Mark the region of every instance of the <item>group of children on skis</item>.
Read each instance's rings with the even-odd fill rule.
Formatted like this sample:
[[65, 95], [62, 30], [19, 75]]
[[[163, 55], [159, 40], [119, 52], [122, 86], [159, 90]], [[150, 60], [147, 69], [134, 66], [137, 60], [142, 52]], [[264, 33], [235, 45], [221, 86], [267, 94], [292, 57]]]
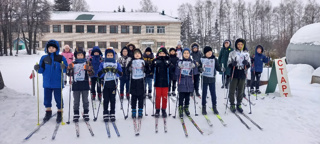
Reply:
[[[90, 89], [92, 101], [97, 98], [101, 102], [103, 96], [103, 117], [104, 121], [115, 121], [115, 108], [118, 83], [120, 81], [120, 91], [118, 94], [122, 103], [125, 98], [131, 101], [131, 108], [132, 118], [143, 118], [143, 107], [146, 98], [152, 98], [152, 81], [155, 92], [155, 117], [160, 117], [160, 111], [163, 118], [167, 117], [166, 109], [167, 107], [168, 96], [176, 96], [176, 87], [178, 92], [178, 104], [179, 116], [183, 117], [184, 112], [188, 117], [190, 115], [189, 106], [190, 96], [202, 98], [202, 114], [207, 115], [206, 107], [207, 91], [209, 86], [211, 97], [212, 106], [211, 108], [214, 114], [218, 114], [215, 78], [217, 71], [222, 74], [222, 80], [223, 84], [221, 88], [229, 88], [228, 98], [230, 102], [230, 111], [244, 112], [241, 106], [247, 75], [247, 69], [251, 67], [251, 93], [255, 92], [259, 93], [259, 82], [262, 70], [263, 63], [267, 63], [270, 59], [263, 55], [263, 48], [260, 44], [256, 48], [256, 52], [254, 58], [250, 58], [245, 39], [237, 39], [235, 43], [235, 51], [231, 46], [231, 41], [225, 40], [218, 59], [214, 55], [211, 47], [206, 45], [201, 52], [199, 44], [195, 43], [191, 44], [190, 48], [182, 48], [182, 43], [178, 42], [177, 48], [170, 48], [169, 53], [165, 47], [160, 47], [157, 52], [155, 58], [150, 47], [147, 47], [143, 53], [137, 48], [133, 44], [129, 44], [121, 49], [120, 56], [117, 60], [115, 51], [111, 48], [106, 48], [103, 59], [103, 54], [98, 46], [93, 47], [88, 61], [86, 58], [86, 51], [82, 48], [75, 48], [73, 55], [68, 45], [62, 54], [63, 55], [59, 55], [60, 47], [57, 41], [51, 40], [46, 44], [45, 51], [48, 54], [41, 57], [40, 62], [33, 67], [37, 72], [43, 74], [44, 100], [44, 104], [46, 108], [46, 113], [43, 120], [48, 121], [52, 116], [51, 104], [53, 91], [58, 110], [56, 119], [57, 123], [61, 122], [62, 116], [63, 102], [61, 98], [62, 89], [66, 83], [63, 79], [63, 72], [72, 79], [72, 88], [74, 100], [74, 114], [73, 121], [78, 123], [80, 116], [79, 108], [81, 98], [83, 103], [83, 111], [82, 115], [85, 121], [89, 121], [89, 104], [88, 97]], [[256, 91], [253, 90], [254, 79], [257, 79], [256, 85]], [[201, 79], [202, 97], [199, 92], [200, 79]], [[89, 86], [89, 77], [91, 80], [91, 86]], [[236, 104], [234, 93], [236, 92]]]

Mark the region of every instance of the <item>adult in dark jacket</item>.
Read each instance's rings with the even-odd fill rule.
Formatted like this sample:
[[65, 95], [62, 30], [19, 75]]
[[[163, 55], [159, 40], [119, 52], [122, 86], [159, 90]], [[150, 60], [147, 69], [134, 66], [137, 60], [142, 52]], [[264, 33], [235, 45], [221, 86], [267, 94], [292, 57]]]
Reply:
[[136, 46], [134, 44], [130, 43], [129, 44], [128, 43], [126, 47], [129, 49], [128, 54], [129, 57], [133, 58], [133, 53], [136, 48]]
[[132, 95], [131, 104], [132, 114], [132, 118], [136, 118], [136, 105], [138, 101], [138, 118], [142, 118], [143, 114], [143, 109], [145, 89], [144, 81], [145, 75], [145, 71], [148, 64], [143, 60], [142, 53], [140, 50], [141, 49], [135, 49], [134, 52], [134, 58], [129, 62], [127, 71], [131, 73], [130, 82], [131, 83], [130, 88], [130, 94]]
[[[259, 90], [259, 86], [261, 74], [263, 71], [263, 63], [267, 63], [269, 62], [269, 58], [264, 55], [263, 54], [264, 48], [260, 45], [258, 45], [255, 50], [255, 54], [252, 60], [251, 71], [251, 81], [250, 92], [251, 94], [258, 93], [256, 94], [261, 94], [261, 91]], [[254, 83], [256, 84], [255, 87], [256, 87], [256, 91], [254, 91]], [[255, 80], [256, 78], [256, 82]]]
[[91, 91], [92, 99], [95, 100], [96, 94], [96, 87], [97, 85], [97, 89], [98, 97], [99, 101], [101, 101], [101, 83], [99, 78], [98, 77], [97, 71], [98, 71], [100, 65], [103, 61], [103, 55], [99, 47], [98, 46], [94, 46], [91, 52], [91, 55], [90, 62], [93, 67], [94, 72], [97, 72], [92, 76], [91, 77]]
[[[169, 70], [170, 62], [169, 58], [168, 53], [165, 47], [161, 47], [158, 51], [156, 59], [154, 59], [151, 67], [154, 72], [154, 86], [156, 90], [156, 111], [155, 116], [158, 117], [159, 117], [160, 109], [161, 108], [163, 117], [167, 117], [166, 109], [167, 105], [169, 80]], [[162, 100], [162, 107], [160, 107], [160, 104]]]
[[184, 48], [182, 52], [183, 56], [183, 59], [178, 61], [177, 63], [177, 67], [176, 68], [175, 73], [178, 78], [178, 82], [179, 102], [179, 115], [181, 119], [183, 116], [183, 110], [188, 117], [190, 115], [189, 108], [190, 95], [194, 90], [194, 85], [193, 81], [194, 75], [195, 75], [199, 74], [198, 69], [196, 66], [196, 62], [193, 60], [191, 58], [190, 54], [191, 52], [189, 48]]
[[[203, 53], [198, 49], [200, 49], [200, 45], [198, 43], [194, 42], [195, 43], [192, 43], [190, 47], [192, 48], [191, 58], [196, 62], [196, 67], [198, 67], [199, 69], [200, 64], [200, 60], [203, 56]], [[199, 88], [200, 78], [200, 74], [196, 74], [198, 75], [194, 75], [194, 87], [196, 95], [196, 96], [200, 97]]]
[[221, 71], [220, 74], [222, 74], [222, 87], [220, 88], [228, 88], [229, 83], [231, 74], [231, 68], [227, 66], [228, 59], [230, 52], [231, 52], [235, 49], [231, 48], [231, 41], [229, 40], [225, 40], [223, 43], [223, 47], [221, 49], [220, 54], [219, 52], [218, 62], [222, 68], [222, 65], [226, 70], [223, 75]]
[[62, 111], [63, 105], [61, 101], [61, 86], [63, 89], [64, 85], [61, 83], [63, 83], [63, 79], [62, 77], [63, 73], [66, 73], [66, 68], [68, 65], [67, 60], [63, 56], [58, 54], [60, 50], [59, 43], [55, 40], [51, 40], [46, 43], [45, 51], [47, 54], [42, 56], [39, 63], [34, 66], [34, 69], [39, 73], [43, 75], [44, 100], [44, 104], [46, 108], [46, 113], [44, 118], [42, 120], [47, 121], [51, 118], [52, 114], [52, 109], [51, 111], [52, 103], [52, 95], [54, 91], [54, 98], [57, 104], [58, 111], [57, 114], [57, 120], [56, 118], [57, 123], [60, 123], [62, 119]]
[[[177, 62], [179, 59], [176, 54], [176, 49], [174, 48], [170, 48], [169, 51], [170, 63], [171, 61], [169, 69], [169, 76], [170, 80], [169, 85], [168, 95], [169, 97], [172, 93], [172, 96], [176, 96], [175, 90], [176, 88], [176, 84], [177, 78], [175, 74], [175, 71]], [[172, 90], [171, 92], [170, 94], [170, 90]]]
[[207, 45], [204, 49], [204, 56], [205, 57], [201, 58], [200, 67], [200, 72], [202, 72], [202, 114], [205, 115], [207, 114], [206, 110], [206, 106], [207, 90], [209, 86], [210, 93], [211, 95], [212, 109], [214, 112], [214, 114], [219, 114], [219, 113], [216, 106], [217, 105], [216, 96], [215, 79], [216, 71], [220, 71], [219, 72], [226, 70], [224, 69], [221, 70], [221, 68], [217, 60], [213, 54], [212, 48], [208, 46]]
[[[230, 87], [229, 92], [230, 110], [233, 112], [238, 111], [242, 114], [243, 110], [241, 106], [242, 101], [244, 92], [245, 84], [247, 70], [250, 66], [250, 57], [247, 49], [246, 48], [246, 42], [245, 40], [240, 38], [236, 40], [235, 44], [236, 48], [236, 50], [231, 52], [229, 55], [228, 62], [228, 67], [232, 68], [231, 75], [234, 77], [231, 77]], [[235, 106], [235, 99], [234, 95], [237, 88], [237, 109]]]
[[[147, 47], [143, 55], [144, 62], [148, 64], [148, 68], [147, 66], [145, 71], [146, 73], [145, 82], [145, 86], [146, 88], [148, 84], [148, 92], [147, 94], [148, 98], [152, 98], [151, 94], [152, 92], [152, 86], [153, 72], [151, 68], [152, 62], [154, 59], [154, 55], [151, 48], [149, 47]], [[147, 90], [147, 88], [144, 89]]]

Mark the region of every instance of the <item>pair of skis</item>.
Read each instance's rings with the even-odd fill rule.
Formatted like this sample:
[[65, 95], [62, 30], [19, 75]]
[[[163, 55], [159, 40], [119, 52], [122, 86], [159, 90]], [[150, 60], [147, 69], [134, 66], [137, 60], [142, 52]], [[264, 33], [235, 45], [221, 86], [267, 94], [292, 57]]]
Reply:
[[[182, 127], [184, 131], [186, 137], [188, 137], [188, 134], [187, 129], [185, 124], [184, 119], [183, 117], [180, 117], [180, 121], [182, 125]], [[203, 132], [199, 127], [195, 121], [193, 120], [191, 116], [187, 116], [188, 118], [199, 132], [202, 134], [203, 134]]]
[[[45, 124], [49, 121], [42, 121], [42, 123], [41, 124], [37, 126], [37, 128], [32, 131], [24, 140], [26, 140], [30, 139], [33, 135], [34, 134]], [[56, 113], [52, 115], [51, 118], [55, 116], [56, 116], [57, 113]]]
[[[164, 126], [164, 132], [167, 133], [167, 118], [163, 118]], [[159, 118], [155, 118], [155, 132], [158, 133], [158, 124]]]
[[[80, 135], [79, 122], [75, 122], [76, 136], [79, 137]], [[92, 137], [93, 136], [94, 136], [93, 130], [92, 130], [91, 126], [88, 121], [85, 121], [86, 124], [89, 131]]]
[[[248, 116], [244, 113], [242, 112], [243, 113], [239, 113], [242, 115], [255, 125], [258, 129], [263, 130], [263, 128], [254, 121]], [[246, 128], [250, 130], [251, 128], [240, 116], [237, 112], [233, 113], [235, 114], [238, 119], [239, 119], [242, 124], [246, 126]], [[230, 108], [229, 106], [228, 108]]]
[[138, 118], [133, 118], [134, 130], [135, 135], [138, 136], [140, 135], [141, 125], [141, 118], [136, 119]]
[[[109, 125], [109, 122], [105, 122], [105, 125], [108, 137], [110, 138], [111, 136]], [[120, 134], [116, 125], [115, 122], [111, 122], [116, 133], [119, 138], [120, 136]]]

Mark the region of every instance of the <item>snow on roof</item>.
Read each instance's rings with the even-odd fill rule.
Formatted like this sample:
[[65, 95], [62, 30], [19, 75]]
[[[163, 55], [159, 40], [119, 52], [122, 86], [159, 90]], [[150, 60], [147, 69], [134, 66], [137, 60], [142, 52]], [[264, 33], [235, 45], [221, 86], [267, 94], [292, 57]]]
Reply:
[[120, 22], [118, 21], [125, 22], [179, 22], [181, 21], [173, 17], [167, 15], [163, 15], [159, 13], [153, 13], [133, 12], [70, 12], [62, 11], [64, 12], [58, 11], [53, 11], [51, 14], [51, 20], [54, 21], [76, 21], [76, 18], [80, 15], [94, 15], [90, 21], [101, 21]]
[[292, 37], [290, 42], [294, 44], [307, 44], [320, 45], [320, 23], [315, 23], [313, 24], [307, 25], [299, 29]]

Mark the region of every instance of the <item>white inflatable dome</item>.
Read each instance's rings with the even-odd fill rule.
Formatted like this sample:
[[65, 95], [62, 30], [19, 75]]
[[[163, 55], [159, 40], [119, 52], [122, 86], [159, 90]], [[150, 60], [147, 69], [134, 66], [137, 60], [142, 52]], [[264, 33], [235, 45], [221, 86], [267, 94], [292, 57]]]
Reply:
[[290, 41], [290, 43], [287, 48], [286, 54], [287, 62], [290, 64], [308, 64], [316, 68], [320, 67], [320, 23], [315, 23], [303, 27], [298, 30], [293, 36]]

